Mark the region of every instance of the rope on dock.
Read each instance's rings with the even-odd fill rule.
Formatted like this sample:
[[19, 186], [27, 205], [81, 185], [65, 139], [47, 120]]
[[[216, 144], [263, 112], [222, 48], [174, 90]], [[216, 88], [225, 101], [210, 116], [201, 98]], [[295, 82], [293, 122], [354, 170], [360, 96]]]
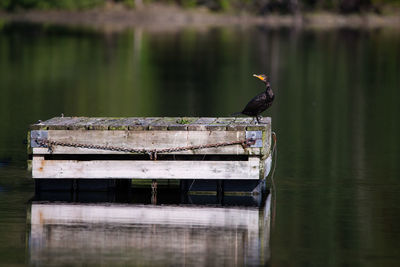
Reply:
[[53, 146], [60, 146], [80, 148], [93, 149], [114, 151], [121, 152], [133, 153], [148, 154], [151, 160], [157, 160], [157, 154], [164, 153], [178, 152], [182, 151], [195, 150], [228, 146], [235, 145], [241, 145], [244, 149], [254, 144], [257, 141], [251, 138], [248, 139], [229, 142], [225, 142], [210, 144], [197, 145], [178, 147], [169, 148], [161, 149], [154, 149], [132, 148], [123, 147], [100, 145], [88, 144], [74, 143], [55, 141], [45, 139], [37, 138], [33, 139], [42, 147], [47, 147], [50, 153], [54, 152], [53, 151]]

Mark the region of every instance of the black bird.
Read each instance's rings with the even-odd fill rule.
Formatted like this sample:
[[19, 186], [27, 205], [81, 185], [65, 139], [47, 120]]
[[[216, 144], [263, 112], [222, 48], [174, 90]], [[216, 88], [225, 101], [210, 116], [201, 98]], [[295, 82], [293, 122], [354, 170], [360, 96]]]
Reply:
[[266, 87], [266, 91], [259, 94], [249, 101], [245, 108], [240, 112], [232, 114], [235, 115], [242, 114], [254, 117], [257, 121], [259, 123], [260, 114], [271, 106], [274, 99], [274, 94], [270, 86], [270, 84], [268, 80], [268, 75], [267, 77], [264, 73], [259, 75], [253, 74], [253, 76], [259, 79], [265, 83]]

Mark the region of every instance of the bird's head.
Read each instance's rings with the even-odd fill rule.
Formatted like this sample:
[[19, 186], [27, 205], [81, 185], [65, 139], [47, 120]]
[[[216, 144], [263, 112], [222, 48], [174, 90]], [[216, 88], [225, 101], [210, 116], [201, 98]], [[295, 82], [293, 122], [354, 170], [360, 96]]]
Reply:
[[253, 75], [253, 76], [259, 79], [265, 83], [269, 82], [268, 81], [268, 76], [264, 74], [258, 74], [260, 75], [254, 74]]

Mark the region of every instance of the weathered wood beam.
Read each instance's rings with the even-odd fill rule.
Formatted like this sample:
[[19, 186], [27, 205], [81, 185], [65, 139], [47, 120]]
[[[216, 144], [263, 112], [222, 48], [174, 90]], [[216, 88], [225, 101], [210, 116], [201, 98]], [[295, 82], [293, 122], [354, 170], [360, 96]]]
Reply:
[[260, 179], [260, 159], [257, 157], [250, 157], [248, 161], [194, 161], [184, 160], [170, 161], [134, 160], [130, 161], [122, 160], [96, 160], [88, 161], [66, 160], [45, 160], [44, 157], [33, 156], [33, 163], [32, 174], [34, 178], [102, 178], [106, 179], [119, 178], [158, 179], [256, 179]]

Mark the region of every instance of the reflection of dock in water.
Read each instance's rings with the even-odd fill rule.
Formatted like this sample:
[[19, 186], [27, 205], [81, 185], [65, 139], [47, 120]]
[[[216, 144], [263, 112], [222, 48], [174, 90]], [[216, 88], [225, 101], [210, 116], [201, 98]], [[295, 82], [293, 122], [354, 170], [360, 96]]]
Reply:
[[244, 207], [233, 206], [165, 205], [122, 204], [110, 203], [89, 204], [75, 203], [44, 203], [40, 202], [32, 203], [30, 214], [31, 229], [29, 246], [31, 264], [36, 265], [65, 265], [77, 263], [84, 264], [98, 264], [157, 265], [173, 266], [179, 265], [214, 266], [224, 265], [231, 266], [254, 265], [263, 265], [269, 260], [269, 230], [271, 201], [269, 196], [263, 202], [261, 207], [256, 206]]

